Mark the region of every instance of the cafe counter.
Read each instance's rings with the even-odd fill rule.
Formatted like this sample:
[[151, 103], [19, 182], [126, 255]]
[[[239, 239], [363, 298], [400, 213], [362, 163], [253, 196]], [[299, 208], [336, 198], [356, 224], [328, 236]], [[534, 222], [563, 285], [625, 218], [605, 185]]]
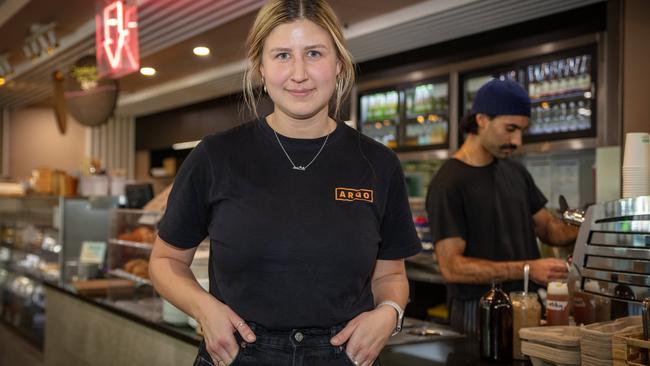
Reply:
[[[152, 365], [163, 366], [192, 365], [201, 337], [189, 326], [174, 326], [161, 321], [153, 321], [117, 306], [100, 298], [93, 298], [77, 294], [74, 289], [48, 284], [45, 289], [48, 301], [43, 358], [45, 366], [90, 365], [98, 366], [119, 365]], [[404, 331], [392, 339], [379, 357], [383, 366], [457, 365], [480, 365], [477, 341], [463, 336], [443, 326], [407, 317]]]

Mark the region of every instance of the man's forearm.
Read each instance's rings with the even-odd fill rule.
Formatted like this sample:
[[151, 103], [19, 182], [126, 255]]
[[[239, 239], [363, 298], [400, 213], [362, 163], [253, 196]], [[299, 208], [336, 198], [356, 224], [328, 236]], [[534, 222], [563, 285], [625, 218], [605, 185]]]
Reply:
[[562, 221], [558, 219], [554, 219], [549, 223], [547, 228], [545, 237], [541, 237], [542, 241], [550, 245], [555, 246], [566, 246], [570, 245], [574, 243], [577, 237], [579, 230], [579, 228], [575, 226], [567, 224]]
[[446, 265], [441, 267], [443, 276], [446, 282], [451, 283], [478, 284], [489, 284], [492, 280], [503, 281], [515, 280], [523, 278], [523, 268], [527, 261], [494, 261], [462, 256], [458, 256], [453, 259]]

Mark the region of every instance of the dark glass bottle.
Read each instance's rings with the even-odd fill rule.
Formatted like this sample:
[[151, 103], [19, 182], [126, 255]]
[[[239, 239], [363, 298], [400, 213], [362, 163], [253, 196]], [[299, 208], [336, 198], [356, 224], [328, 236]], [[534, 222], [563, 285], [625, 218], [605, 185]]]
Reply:
[[513, 334], [513, 314], [512, 305], [508, 296], [501, 288], [501, 284], [497, 282], [492, 282], [492, 287], [481, 299], [478, 304], [479, 334], [479, 342], [481, 358], [486, 360], [503, 362], [512, 360]]

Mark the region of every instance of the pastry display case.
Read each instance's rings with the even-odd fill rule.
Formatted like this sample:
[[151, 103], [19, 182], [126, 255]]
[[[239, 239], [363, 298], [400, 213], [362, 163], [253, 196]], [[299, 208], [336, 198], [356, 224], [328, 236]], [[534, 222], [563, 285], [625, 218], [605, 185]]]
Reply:
[[56, 197], [42, 196], [28, 196], [24, 197], [0, 197], [0, 321], [37, 346], [42, 346], [45, 312], [45, 302], [42, 281], [57, 282], [61, 278], [62, 244], [60, 237], [60, 199]]
[[79, 198], [34, 195], [19, 197], [0, 197], [0, 321], [38, 347], [42, 347], [45, 322], [46, 301], [43, 287], [45, 283], [60, 286], [72, 278], [76, 278], [80, 275], [89, 276], [88, 266], [79, 266], [79, 255], [83, 243], [89, 241], [95, 242], [106, 241], [107, 235], [108, 209], [117, 205], [117, 199], [113, 197]]
[[[161, 212], [132, 209], [113, 209], [110, 215], [110, 225], [104, 279], [76, 283], [77, 291], [87, 295], [94, 294], [101, 301], [111, 306], [151, 322], [176, 326], [176, 330], [184, 330], [194, 334], [194, 329], [189, 328], [188, 324], [196, 328], [196, 324], [184, 313], [162, 298], [157, 294], [149, 277], [149, 260], [157, 233], [157, 225], [162, 216]], [[207, 239], [197, 248], [191, 268], [200, 284], [207, 290], [209, 244]]]
[[156, 236], [158, 222], [162, 216], [161, 212], [130, 209], [115, 209], [110, 212], [109, 225], [109, 237], [106, 255], [105, 278], [102, 283], [97, 283], [98, 287], [105, 290], [105, 301], [118, 308], [153, 322], [158, 322], [162, 320], [162, 299], [157, 295], [149, 278], [149, 259]]

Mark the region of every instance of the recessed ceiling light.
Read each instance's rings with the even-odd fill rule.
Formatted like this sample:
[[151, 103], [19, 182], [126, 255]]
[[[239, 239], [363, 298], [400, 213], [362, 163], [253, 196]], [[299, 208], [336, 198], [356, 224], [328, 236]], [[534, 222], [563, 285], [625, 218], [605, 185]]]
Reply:
[[152, 76], [156, 74], [156, 70], [152, 67], [143, 67], [141, 68], [140, 69], [140, 73], [143, 75], [148, 76]]
[[207, 47], [202, 46], [198, 46], [193, 49], [193, 53], [198, 56], [206, 56], [210, 54], [210, 49]]
[[0, 77], [0, 86], [4, 85], [6, 82], [5, 78], [4, 77]]

